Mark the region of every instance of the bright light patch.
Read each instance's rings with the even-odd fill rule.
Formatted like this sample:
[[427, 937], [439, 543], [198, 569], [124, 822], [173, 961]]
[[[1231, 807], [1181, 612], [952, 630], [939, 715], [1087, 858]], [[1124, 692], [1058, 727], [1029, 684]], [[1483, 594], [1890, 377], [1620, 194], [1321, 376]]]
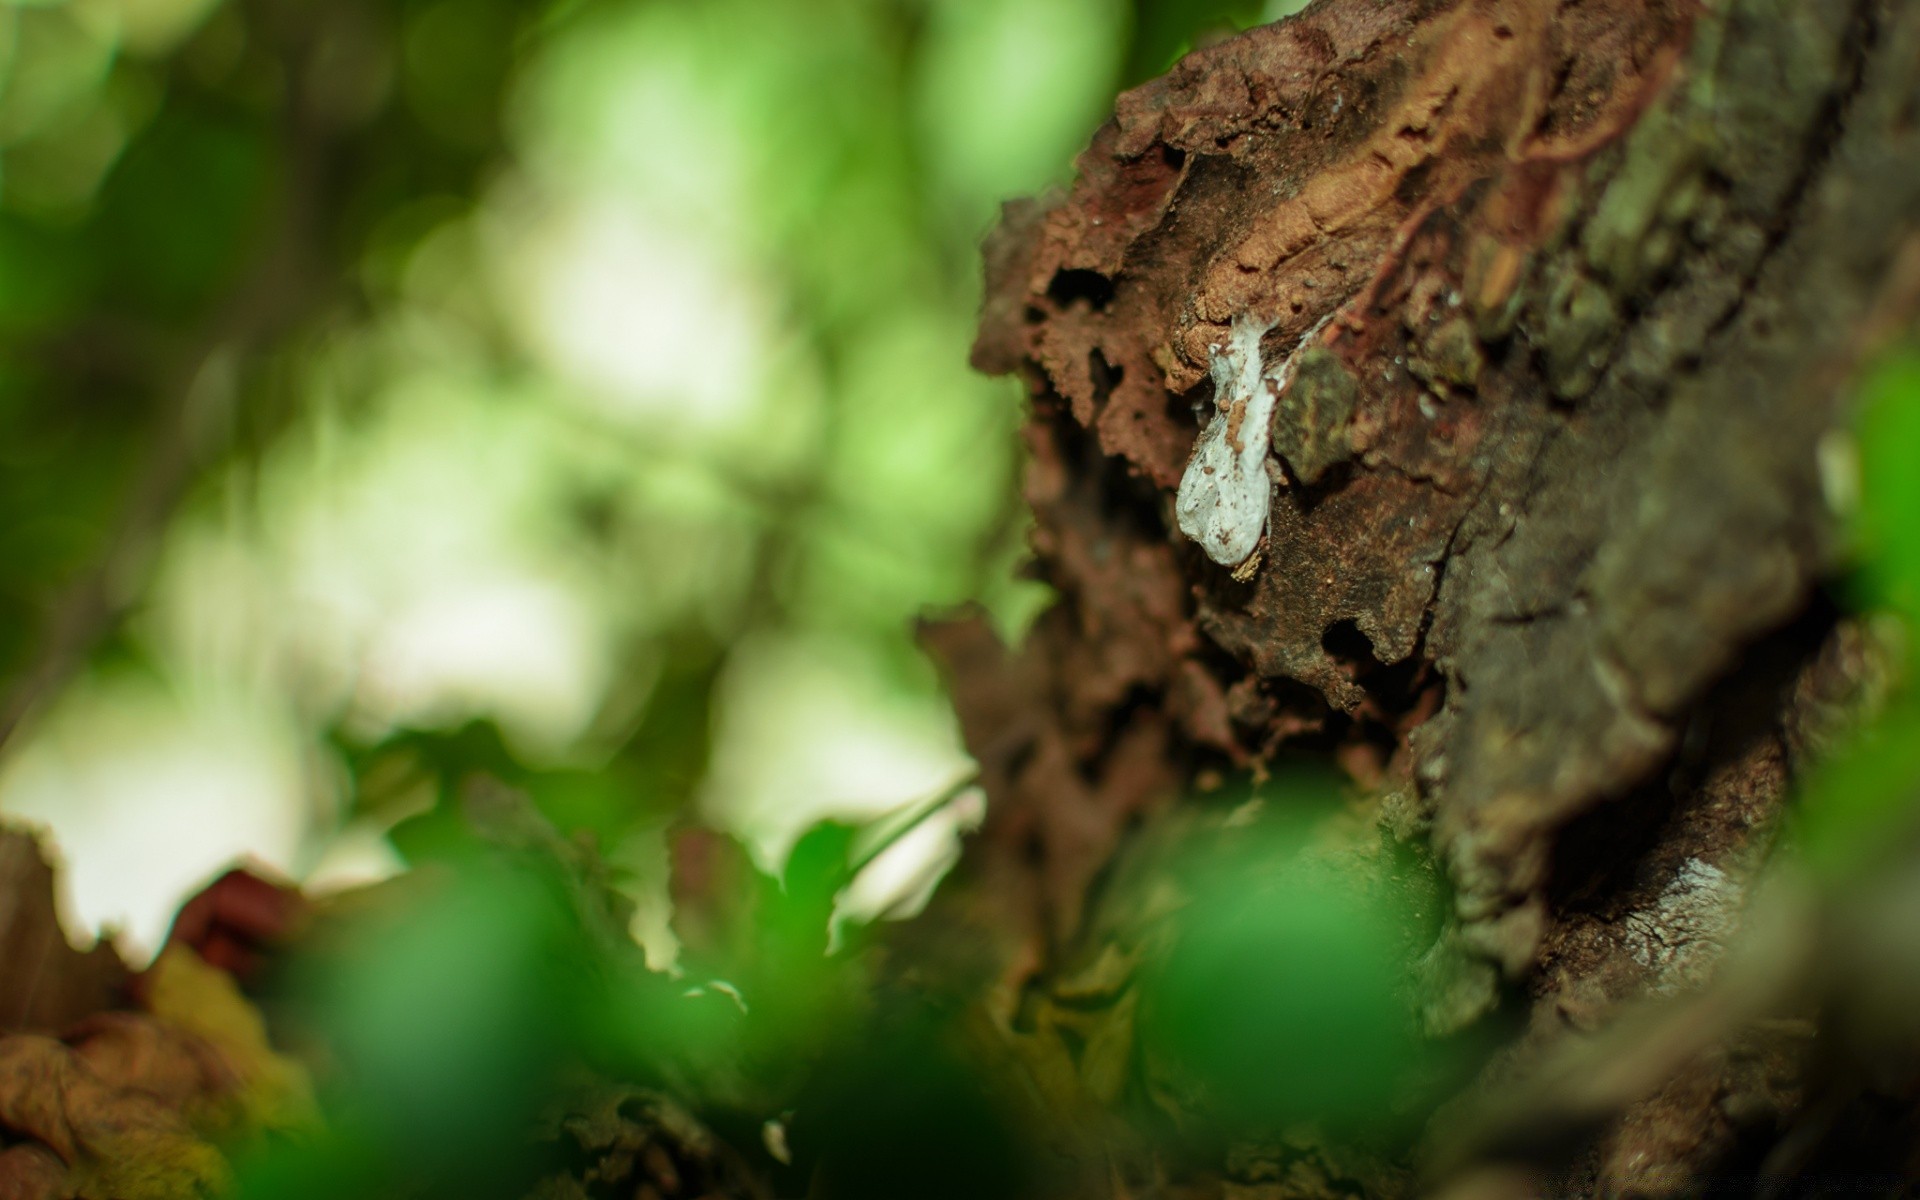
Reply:
[[260, 707], [237, 700], [186, 701], [167, 696], [146, 684], [86, 684], [73, 691], [0, 771], [0, 813], [46, 826], [65, 857], [77, 940], [107, 925], [122, 930], [121, 948], [138, 961], [158, 948], [178, 906], [187, 896], [238, 860], [252, 859], [291, 875], [310, 819], [300, 758], [288, 730]]
[[1121, 64], [1123, 23], [1114, 0], [947, 0], [932, 7], [919, 107], [927, 148], [948, 184], [985, 204], [1032, 191], [1067, 174], [1073, 155], [1098, 121]]
[[285, 507], [274, 514], [273, 540], [286, 561], [274, 586], [305, 620], [279, 629], [317, 669], [344, 656], [352, 665], [355, 718], [374, 729], [397, 724], [441, 725], [473, 717], [494, 717], [510, 735], [544, 751], [561, 748], [591, 717], [605, 688], [612, 631], [579, 569], [564, 558], [541, 519], [555, 474], [564, 469], [561, 449], [544, 415], [475, 384], [460, 388], [450, 380], [398, 390], [379, 423], [346, 439], [317, 439], [310, 464], [290, 464]]
[[548, 408], [491, 390], [482, 380], [418, 380], [394, 390], [371, 420], [349, 427], [326, 419], [270, 459], [260, 476], [258, 515], [232, 524], [211, 510], [170, 537], [143, 632], [160, 658], [191, 679], [293, 695], [312, 719], [326, 724], [348, 716], [356, 733], [373, 738], [398, 725], [443, 726], [474, 718], [493, 718], [520, 748], [548, 755], [564, 750], [596, 713], [616, 657], [610, 646], [631, 602], [596, 588], [590, 571], [557, 536], [554, 509], [583, 470]]
[[827, 817], [871, 818], [937, 794], [972, 771], [949, 706], [933, 689], [909, 691], [887, 677], [864, 646], [824, 637], [768, 636], [741, 643], [733, 652], [717, 700], [715, 745], [704, 805], [716, 823], [737, 833], [766, 868], [780, 863], [805, 828]]
[[604, 684], [604, 659], [578, 595], [551, 581], [507, 578], [487, 580], [467, 578], [452, 581], [443, 589], [425, 592], [371, 629], [356, 701], [364, 714], [383, 725], [446, 726], [470, 717], [492, 717], [543, 747], [561, 748], [589, 721]]
[[48, 130], [93, 101], [116, 55], [116, 36], [111, 24], [94, 19], [78, 5], [0, 6], [0, 50], [6, 70], [0, 77], [0, 144], [12, 144]]
[[758, 411], [772, 324], [764, 291], [741, 265], [731, 261], [718, 244], [681, 229], [647, 221], [631, 206], [605, 199], [520, 222], [525, 212], [509, 212], [497, 241], [505, 252], [503, 294], [525, 339], [558, 375], [579, 387], [584, 399], [608, 415], [647, 429], [700, 433], [737, 431], [752, 421]]
[[717, 43], [701, 25], [717, 18], [699, 6], [650, 5], [618, 11], [603, 8], [554, 43], [533, 63], [510, 111], [518, 154], [542, 187], [569, 194], [615, 191], [630, 203], [722, 235], [748, 236], [752, 147], [730, 91], [740, 46]]
[[72, 6], [85, 15], [86, 20], [115, 30], [123, 47], [136, 54], [154, 56], [165, 54], [194, 32], [218, 5], [219, 0], [85, 0]]
[[348, 825], [328, 842], [319, 859], [303, 880], [303, 890], [310, 896], [325, 896], [377, 883], [402, 873], [407, 865], [382, 830], [373, 824], [361, 822]]
[[835, 925], [847, 920], [865, 923], [884, 918], [903, 919], [916, 915], [926, 906], [939, 882], [958, 860], [962, 836], [977, 828], [986, 815], [985, 792], [972, 787], [916, 825], [874, 859], [842, 893], [836, 906]]

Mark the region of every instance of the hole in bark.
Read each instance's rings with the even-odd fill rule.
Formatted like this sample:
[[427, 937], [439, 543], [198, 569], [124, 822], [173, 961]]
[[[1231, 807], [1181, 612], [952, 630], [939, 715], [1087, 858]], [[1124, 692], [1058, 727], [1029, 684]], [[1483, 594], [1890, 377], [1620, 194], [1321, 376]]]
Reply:
[[1076, 763], [1081, 781], [1097, 792], [1103, 790], [1107, 783], [1102, 774], [1111, 764], [1124, 740], [1135, 733], [1136, 726], [1142, 718], [1151, 723], [1155, 715], [1165, 709], [1166, 699], [1164, 691], [1141, 684], [1134, 684], [1108, 713], [1097, 744]]
[[1570, 56], [1563, 59], [1556, 65], [1548, 91], [1548, 103], [1536, 127], [1536, 133], [1541, 136], [1551, 138], [1565, 133], [1571, 121], [1570, 105], [1566, 103], [1569, 87], [1576, 65], [1576, 59]]
[[1018, 781], [1024, 775], [1036, 752], [1036, 744], [1029, 738], [1021, 741], [1007, 752], [1005, 762], [1001, 772], [1008, 781]]
[[1213, 407], [1213, 383], [1208, 375], [1193, 387], [1184, 392], [1167, 391], [1166, 407], [1168, 415], [1175, 427], [1204, 424]]
[[1552, 907], [1603, 913], [1637, 885], [1648, 884], [1639, 874], [1662, 862], [1659, 846], [1683, 826], [1688, 855], [1746, 839], [1755, 823], [1770, 819], [1761, 809], [1777, 812], [1791, 777], [1769, 783], [1756, 778], [1742, 787], [1774, 790], [1773, 796], [1738, 798], [1739, 790], [1725, 781], [1713, 786], [1715, 775], [1745, 760], [1763, 739], [1783, 740], [1781, 722], [1804, 671], [1820, 654], [1837, 623], [1839, 610], [1830, 597], [1819, 593], [1800, 617], [1747, 650], [1738, 669], [1720, 682], [1687, 714], [1680, 748], [1657, 773], [1627, 794], [1601, 804], [1571, 821], [1557, 833], [1547, 891]]
[[1395, 197], [1401, 204], [1413, 204], [1426, 194], [1429, 186], [1428, 179], [1431, 173], [1434, 160], [1428, 159], [1418, 164], [1404, 174], [1395, 190]]
[[1124, 368], [1110, 364], [1100, 349], [1096, 348], [1089, 352], [1089, 371], [1096, 408], [1104, 408], [1116, 387], [1122, 382], [1125, 376]]
[[1113, 298], [1115, 289], [1112, 281], [1098, 272], [1084, 269], [1064, 269], [1056, 272], [1048, 286], [1047, 295], [1060, 309], [1067, 309], [1076, 301], [1085, 301], [1093, 311], [1103, 311]]
[[1594, 808], [1571, 821], [1556, 835], [1554, 860], [1548, 875], [1547, 892], [1552, 910], [1596, 911], [1628, 881], [1623, 874], [1642, 861], [1666, 825], [1675, 800], [1664, 776]]
[[1322, 635], [1322, 647], [1334, 659], [1366, 669], [1376, 668], [1381, 665], [1375, 655], [1373, 645], [1370, 640], [1352, 619], [1344, 619], [1329, 625]]
[[[1111, 554], [1127, 552], [1127, 544], [1135, 539], [1155, 544], [1164, 542], [1169, 534], [1158, 489], [1108, 455], [1092, 432], [1068, 419], [1051, 425], [1059, 461], [1073, 471], [1078, 484], [1071, 503], [1086, 512], [1105, 512], [1109, 537], [1098, 539], [1092, 550], [1104, 561]], [[1042, 412], [1041, 403], [1051, 389], [1035, 395], [1036, 413]], [[1065, 417], [1064, 400], [1054, 414]]]
[[1178, 148], [1162, 145], [1162, 152], [1163, 160], [1169, 168], [1177, 171], [1183, 167], [1186, 160], [1186, 152]]

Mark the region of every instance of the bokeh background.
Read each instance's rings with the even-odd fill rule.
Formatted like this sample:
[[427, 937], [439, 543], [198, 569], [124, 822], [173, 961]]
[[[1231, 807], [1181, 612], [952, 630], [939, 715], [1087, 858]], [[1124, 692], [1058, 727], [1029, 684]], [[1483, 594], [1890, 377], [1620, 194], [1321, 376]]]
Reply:
[[1301, 5], [1123, 0], [12, 0], [0, 4], [0, 814], [49, 826], [66, 861], [74, 933], [109, 925], [135, 961], [156, 947], [179, 900], [239, 856], [319, 891], [392, 875], [411, 861], [405, 829], [472, 769], [511, 779], [564, 830], [588, 830], [642, 906], [635, 925], [658, 963], [674, 955], [660, 900], [663, 830], [692, 819], [735, 833], [768, 868], [822, 815], [861, 817], [951, 799], [863, 876], [849, 901], [873, 913], [912, 908], [980, 810], [949, 707], [911, 632], [917, 614], [975, 601], [1014, 635], [1047, 600], [1019, 575], [1018, 388], [966, 368], [979, 294], [978, 246], [1003, 199], [1060, 184], [1117, 90], [1158, 72], [1198, 41]]
[[[263, 1167], [252, 1197], [365, 1196], [395, 1163], [446, 1174], [450, 1197], [498, 1165], [472, 1145], [520, 1146], [536, 1085], [579, 1049], [759, 1125], [804, 1095], [794, 1142], [827, 1166], [879, 1165], [826, 1195], [1012, 1195], [1013, 1144], [934, 1034], [910, 1023], [873, 1033], [859, 962], [827, 963], [827, 915], [905, 915], [922, 901], [982, 809], [948, 701], [913, 636], [920, 615], [977, 603], [1013, 639], [1050, 599], [1020, 575], [1028, 521], [1018, 496], [1020, 387], [971, 374], [966, 361], [980, 298], [979, 247], [1003, 200], [1061, 185], [1115, 96], [1203, 41], [1302, 7], [1281, 0], [0, 0], [0, 817], [52, 830], [76, 939], [106, 925], [135, 965], [157, 948], [179, 903], [238, 858], [321, 895], [450, 859], [452, 799], [476, 776], [530, 800], [558, 834], [546, 876], [471, 863], [438, 900], [304, 991], [325, 1043], [359, 1071], [357, 1090], [324, 1077], [336, 1141]], [[1408, 1037], [1395, 997], [1404, 929], [1432, 930], [1437, 909], [1274, 868], [1304, 834], [1257, 841], [1237, 826], [1222, 855], [1190, 863], [1192, 934], [1161, 969], [1145, 1043], [1215, 1092], [1226, 1124], [1314, 1118], [1391, 1138], [1426, 1099], [1406, 1081], [1446, 1076]], [[1834, 467], [1868, 554], [1849, 601], [1890, 614], [1907, 680], [1920, 668], [1919, 353], [1909, 350], [1867, 381], [1863, 436]], [[1808, 783], [1802, 834], [1825, 881], [1850, 881], [1910, 815], [1920, 767], [1920, 701], [1908, 684], [1873, 732]], [[587, 970], [617, 960], [565, 904], [603, 862], [654, 968], [682, 958], [669, 918], [667, 846], [698, 825], [733, 836], [761, 869], [708, 883], [709, 937], [682, 978]], [[1893, 900], [1865, 906], [1891, 1028], [1909, 1030], [1915, 984], [1910, 869]], [[877, 858], [824, 817], [873, 822]]]

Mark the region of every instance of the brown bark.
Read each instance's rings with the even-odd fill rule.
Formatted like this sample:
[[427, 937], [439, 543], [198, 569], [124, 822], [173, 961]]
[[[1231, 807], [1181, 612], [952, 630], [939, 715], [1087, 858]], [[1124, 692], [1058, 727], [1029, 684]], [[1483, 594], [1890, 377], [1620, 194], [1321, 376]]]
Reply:
[[[1809, 1075], [1806, 943], [1780, 932], [1766, 961], [1722, 962], [1771, 844], [1798, 765], [1875, 670], [1871, 641], [1821, 593], [1839, 561], [1850, 381], [1920, 307], [1920, 9], [1890, 1], [1324, 0], [1298, 17], [1201, 51], [1120, 100], [1066, 195], [1012, 204], [988, 247], [988, 295], [975, 363], [1028, 383], [1035, 570], [1060, 599], [1012, 653], [975, 622], [931, 629], [992, 801], [987, 827], [927, 922], [995, 932], [982, 1027], [1023, 1063], [1067, 1061], [1076, 1081], [1040, 1085], [1048, 1098], [1117, 1112], [1124, 1083], [1088, 1086], [1088, 1029], [1062, 1016], [1091, 965], [1147, 947], [1115, 883], [1153, 842], [1213, 819], [1208, 786], [1301, 755], [1338, 762], [1363, 788], [1362, 854], [1431, 853], [1451, 890], [1453, 908], [1421, 964], [1422, 1018], [1431, 1037], [1485, 1028], [1502, 1007], [1522, 1029], [1433, 1124], [1418, 1154], [1357, 1153], [1288, 1132], [1259, 1167], [1170, 1167], [1162, 1154], [1082, 1146], [1104, 1195], [1376, 1194], [1443, 1184], [1471, 1193], [1674, 1194], [1725, 1170], [1784, 1171], [1818, 1161], [1820, 1092]], [[1179, 530], [1174, 498], [1214, 394], [1208, 370], [1237, 318], [1253, 318], [1268, 364], [1300, 347], [1273, 421], [1272, 511], [1257, 561], [1217, 564]], [[1634, 1026], [1629, 1005], [1678, 997]], [[1108, 1008], [1124, 1006], [1125, 972], [1106, 986]]]

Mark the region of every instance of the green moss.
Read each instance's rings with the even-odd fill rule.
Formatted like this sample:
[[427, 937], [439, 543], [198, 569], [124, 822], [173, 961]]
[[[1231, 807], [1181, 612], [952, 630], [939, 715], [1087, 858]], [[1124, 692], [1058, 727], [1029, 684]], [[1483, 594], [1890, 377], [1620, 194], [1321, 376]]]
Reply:
[[1469, 390], [1477, 385], [1484, 361], [1473, 322], [1463, 315], [1454, 315], [1425, 333], [1419, 352], [1409, 358], [1408, 367], [1415, 375], [1433, 387]]
[[1556, 395], [1564, 399], [1579, 399], [1589, 393], [1596, 384], [1608, 352], [1623, 322], [1617, 303], [1608, 289], [1576, 268], [1563, 268], [1551, 282], [1541, 336], [1549, 383]]
[[1634, 131], [1621, 167], [1604, 192], [1593, 215], [1582, 232], [1581, 243], [1587, 265], [1622, 294], [1642, 288], [1659, 269], [1671, 261], [1680, 243], [1674, 232], [1689, 218], [1700, 197], [1701, 148], [1685, 116], [1657, 108]]
[[1358, 395], [1359, 382], [1337, 355], [1323, 347], [1315, 347], [1303, 352], [1295, 368], [1293, 382], [1273, 416], [1273, 446], [1302, 483], [1316, 483], [1328, 469], [1351, 456], [1347, 430]]

